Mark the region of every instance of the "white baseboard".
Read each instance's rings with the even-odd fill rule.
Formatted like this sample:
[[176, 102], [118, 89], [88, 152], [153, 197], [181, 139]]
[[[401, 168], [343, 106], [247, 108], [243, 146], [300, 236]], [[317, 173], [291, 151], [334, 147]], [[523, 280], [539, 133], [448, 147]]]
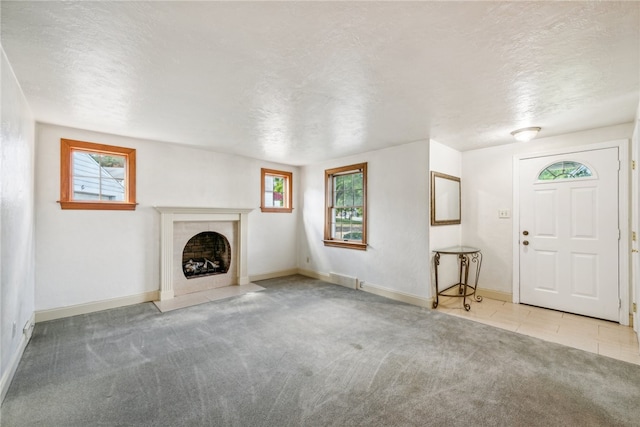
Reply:
[[399, 291], [386, 288], [376, 285], [369, 284], [368, 282], [363, 282], [359, 289], [376, 295], [395, 300], [422, 307], [432, 307], [433, 298], [426, 298], [406, 293]]
[[158, 300], [159, 298], [159, 291], [156, 290], [140, 294], [88, 303], [46, 310], [36, 311], [35, 316], [35, 321], [40, 322], [100, 311], [130, 305]]
[[283, 270], [274, 272], [255, 275], [250, 275], [250, 282], [260, 281], [261, 280], [265, 280], [293, 275], [298, 274], [299, 269], [295, 268], [293, 269]]
[[[40, 322], [52, 320], [136, 304], [146, 302], [155, 301], [160, 299], [160, 291], [156, 290], [140, 294], [124, 297], [52, 309], [37, 311], [35, 313], [35, 322]], [[377, 295], [419, 306], [430, 307], [433, 299], [421, 297], [386, 288], [379, 286], [367, 283], [360, 289]], [[251, 282], [293, 275], [298, 274], [325, 281], [329, 283], [335, 283], [332, 279], [331, 275], [309, 270], [297, 268], [249, 276]], [[502, 300], [511, 294], [494, 291], [489, 291], [481, 290], [481, 294], [489, 298]], [[503, 294], [500, 298], [495, 296], [499, 294]]]
[[490, 299], [512, 303], [513, 299], [512, 293], [479, 288], [477, 292], [479, 295]]
[[310, 270], [303, 269], [299, 269], [298, 268], [297, 273], [304, 276], [321, 280], [331, 283], [331, 278], [329, 274], [325, 274]]
[[[367, 282], [362, 282], [363, 285], [357, 289], [391, 299], [422, 307], [432, 307], [433, 298], [426, 298], [394, 290], [376, 285], [371, 284]], [[325, 274], [310, 270], [298, 269], [298, 274], [317, 279], [330, 283], [335, 283], [330, 274]]]
[[12, 356], [7, 367], [0, 380], [0, 404], [2, 403], [8, 391], [10, 385], [17, 370], [19, 363], [32, 335], [33, 327], [36, 321], [35, 318], [35, 313], [33, 313], [25, 328], [24, 328], [20, 344], [16, 351]]
[[[124, 297], [70, 306], [53, 309], [36, 311], [35, 316], [35, 321], [40, 322], [52, 320], [100, 311], [115, 308], [146, 302], [168, 299], [173, 298], [173, 293], [170, 295], [161, 295], [161, 291], [157, 290], [140, 294]], [[249, 278], [250, 282], [299, 274], [308, 275], [301, 272], [298, 268], [250, 276]], [[324, 280], [328, 280], [328, 276], [316, 278]]]
[[631, 325], [633, 329], [636, 333], [637, 336], [638, 334], [639, 341], [640, 343], [640, 335], [638, 325], [638, 317], [637, 312], [632, 312], [631, 317]]

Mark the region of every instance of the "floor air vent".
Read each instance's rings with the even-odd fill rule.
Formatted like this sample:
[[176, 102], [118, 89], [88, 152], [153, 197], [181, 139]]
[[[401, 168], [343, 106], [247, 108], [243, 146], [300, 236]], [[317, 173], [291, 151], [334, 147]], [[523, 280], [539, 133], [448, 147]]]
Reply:
[[330, 273], [330, 278], [332, 283], [346, 287], [352, 289], [357, 289], [357, 278], [355, 277], [334, 273]]

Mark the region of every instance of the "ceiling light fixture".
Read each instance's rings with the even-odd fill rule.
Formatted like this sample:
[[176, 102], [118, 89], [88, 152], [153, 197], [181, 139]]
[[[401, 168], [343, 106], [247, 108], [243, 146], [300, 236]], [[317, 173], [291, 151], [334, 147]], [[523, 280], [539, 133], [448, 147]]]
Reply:
[[531, 140], [536, 137], [538, 133], [541, 129], [540, 127], [528, 127], [512, 131], [511, 133], [517, 141], [522, 142], [527, 142]]

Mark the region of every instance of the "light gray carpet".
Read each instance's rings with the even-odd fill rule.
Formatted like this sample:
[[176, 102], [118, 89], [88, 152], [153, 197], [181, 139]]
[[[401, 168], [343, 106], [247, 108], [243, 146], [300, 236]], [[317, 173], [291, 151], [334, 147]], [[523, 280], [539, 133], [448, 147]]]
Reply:
[[2, 426], [446, 426], [611, 426], [640, 424], [640, 366], [565, 347], [443, 314], [299, 276], [258, 282], [266, 291], [161, 314], [149, 303], [37, 324], [2, 409]]

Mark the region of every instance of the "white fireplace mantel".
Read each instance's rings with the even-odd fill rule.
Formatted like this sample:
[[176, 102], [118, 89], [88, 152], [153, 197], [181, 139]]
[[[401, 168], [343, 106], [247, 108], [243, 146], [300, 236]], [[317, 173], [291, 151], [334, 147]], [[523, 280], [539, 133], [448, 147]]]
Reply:
[[249, 284], [247, 261], [247, 246], [248, 214], [254, 209], [248, 208], [217, 208], [195, 207], [174, 207], [156, 206], [155, 209], [160, 212], [161, 218], [160, 230], [161, 266], [160, 300], [166, 300], [174, 297], [173, 278], [174, 261], [173, 263], [174, 224], [178, 222], [201, 221], [238, 221], [238, 246], [237, 251], [238, 273], [238, 285]]

